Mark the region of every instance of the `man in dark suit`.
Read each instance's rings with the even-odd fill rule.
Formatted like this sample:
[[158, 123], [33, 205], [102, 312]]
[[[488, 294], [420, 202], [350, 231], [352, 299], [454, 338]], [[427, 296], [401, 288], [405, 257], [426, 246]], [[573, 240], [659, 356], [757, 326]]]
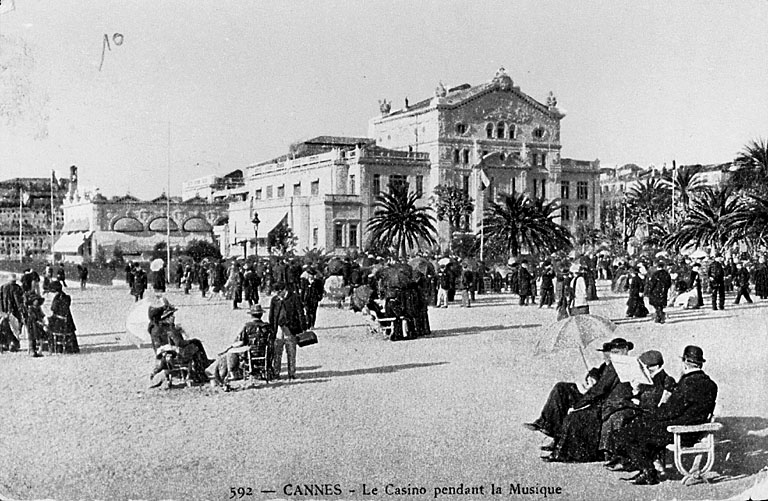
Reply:
[[753, 302], [750, 296], [749, 287], [750, 277], [750, 273], [747, 267], [739, 261], [736, 265], [737, 270], [734, 279], [738, 292], [734, 304], [739, 304], [741, 297], [744, 297], [746, 301], [750, 304]]
[[646, 294], [649, 299], [649, 303], [654, 307], [655, 313], [654, 323], [665, 323], [666, 316], [664, 310], [668, 302], [667, 295], [672, 283], [670, 274], [666, 271], [664, 261], [660, 260], [657, 263], [656, 269], [651, 276], [646, 290]]
[[659, 482], [658, 474], [653, 465], [654, 458], [673, 440], [673, 436], [666, 428], [671, 425], [694, 425], [708, 422], [715, 407], [718, 387], [702, 369], [704, 361], [703, 350], [697, 346], [690, 345], [685, 347], [682, 358], [683, 366], [683, 375], [666, 403], [633, 422], [620, 432], [618, 439], [620, 446], [619, 454], [626, 459], [614, 470], [619, 471], [629, 471], [640, 470], [636, 476], [627, 479], [638, 485], [652, 485]]
[[275, 355], [273, 361], [273, 368], [275, 379], [279, 379], [282, 362], [282, 353], [285, 346], [288, 363], [288, 380], [295, 379], [296, 361], [297, 335], [303, 332], [306, 328], [306, 322], [303, 304], [291, 285], [286, 288], [285, 283], [278, 283], [274, 286], [277, 293], [272, 299], [270, 304], [269, 323], [272, 329], [276, 333], [275, 348]]
[[725, 292], [725, 270], [723, 264], [723, 258], [719, 253], [715, 255], [715, 260], [709, 265], [708, 272], [709, 281], [712, 297], [712, 309], [715, 310], [719, 309], [724, 310]]

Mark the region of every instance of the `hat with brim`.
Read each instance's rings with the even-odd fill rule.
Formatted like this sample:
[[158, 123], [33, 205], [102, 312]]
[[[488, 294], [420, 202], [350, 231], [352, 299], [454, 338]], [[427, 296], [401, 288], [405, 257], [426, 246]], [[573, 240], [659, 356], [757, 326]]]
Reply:
[[602, 348], [596, 350], [603, 352], [608, 352], [614, 349], [625, 349], [630, 351], [634, 348], [634, 344], [622, 338], [616, 338], [612, 340], [603, 344]]
[[177, 308], [169, 304], [164, 307], [162, 312], [160, 316], [160, 319], [165, 319], [170, 317], [170, 316], [174, 315], [177, 310]]
[[681, 358], [683, 361], [687, 361], [700, 364], [704, 363], [706, 361], [703, 356], [703, 351], [700, 347], [693, 345], [689, 345], [685, 347], [683, 354]]
[[249, 314], [252, 316], [259, 316], [263, 315], [264, 311], [261, 305], [257, 304], [256, 304], [249, 309]]

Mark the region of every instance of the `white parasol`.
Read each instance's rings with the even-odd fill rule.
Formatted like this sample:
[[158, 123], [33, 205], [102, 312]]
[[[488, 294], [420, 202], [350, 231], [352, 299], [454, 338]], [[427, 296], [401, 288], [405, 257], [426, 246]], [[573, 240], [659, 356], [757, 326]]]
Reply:
[[151, 344], [151, 339], [148, 330], [149, 319], [148, 316], [149, 308], [152, 304], [150, 300], [146, 298], [140, 301], [135, 303], [135, 305], [129, 312], [126, 319], [125, 330], [125, 334], [122, 340], [127, 344], [135, 344], [138, 348], [143, 344]]
[[451, 262], [450, 258], [446, 257], [444, 257], [439, 260], [438, 261], [438, 265], [442, 266], [446, 266], [447, 265]]
[[150, 264], [150, 270], [154, 272], [160, 271], [163, 267], [164, 263], [163, 259], [159, 258], [153, 260]]

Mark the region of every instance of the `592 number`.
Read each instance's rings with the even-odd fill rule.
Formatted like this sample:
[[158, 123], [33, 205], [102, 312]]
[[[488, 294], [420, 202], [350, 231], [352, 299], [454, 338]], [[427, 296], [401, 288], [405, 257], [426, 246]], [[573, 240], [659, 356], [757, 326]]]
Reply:
[[228, 499], [242, 498], [246, 496], [253, 496], [253, 491], [252, 487], [230, 487], [230, 498]]

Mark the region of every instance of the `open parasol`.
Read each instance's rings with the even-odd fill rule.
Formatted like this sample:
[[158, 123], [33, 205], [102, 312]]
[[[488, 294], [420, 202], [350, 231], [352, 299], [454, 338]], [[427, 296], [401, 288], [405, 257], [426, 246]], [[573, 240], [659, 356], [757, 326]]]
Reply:
[[149, 308], [152, 304], [150, 300], [146, 298], [135, 303], [134, 307], [130, 310], [127, 316], [125, 326], [125, 334], [122, 339], [127, 344], [135, 344], [138, 348], [143, 344], [151, 343], [151, 339], [148, 332], [148, 328], [149, 320], [148, 316]]
[[438, 260], [438, 265], [443, 266], [445, 266], [451, 263], [451, 259], [447, 257], [444, 257]]
[[578, 349], [588, 370], [589, 366], [584, 354], [584, 347], [597, 340], [610, 338], [617, 327], [612, 321], [600, 316], [587, 314], [585, 315], [577, 315], [568, 317], [551, 325], [544, 331], [535, 348], [534, 355], [541, 355], [568, 349]]
[[164, 266], [164, 260], [160, 258], [158, 258], [153, 260], [150, 264], [150, 270], [154, 272], [160, 271]]

